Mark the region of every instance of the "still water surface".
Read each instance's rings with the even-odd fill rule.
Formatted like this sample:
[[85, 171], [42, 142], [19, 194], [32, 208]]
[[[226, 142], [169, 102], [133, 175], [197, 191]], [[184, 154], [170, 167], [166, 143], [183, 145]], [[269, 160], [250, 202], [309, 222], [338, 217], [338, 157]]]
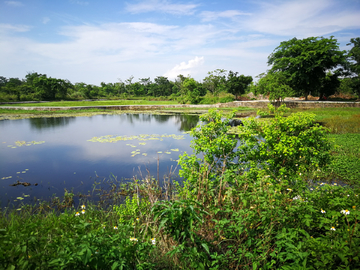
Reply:
[[[159, 157], [160, 165], [159, 174], [160, 178], [176, 167], [179, 154], [186, 152], [192, 153], [190, 146], [191, 136], [185, 132], [196, 126], [199, 116], [187, 115], [118, 114], [113, 115], [98, 115], [87, 117], [73, 117], [41, 118], [0, 121], [0, 202], [2, 207], [20, 197], [24, 198], [24, 203], [34, 197], [46, 199], [55, 194], [61, 197], [64, 193], [64, 189], [85, 193], [92, 189], [95, 177], [108, 178], [113, 175], [118, 179], [129, 179], [136, 175], [140, 179], [139, 166], [144, 178], [147, 168], [153, 176], [157, 176], [157, 161]], [[25, 187], [21, 185], [15, 186], [8, 186], [17, 182], [29, 182], [31, 186]]]

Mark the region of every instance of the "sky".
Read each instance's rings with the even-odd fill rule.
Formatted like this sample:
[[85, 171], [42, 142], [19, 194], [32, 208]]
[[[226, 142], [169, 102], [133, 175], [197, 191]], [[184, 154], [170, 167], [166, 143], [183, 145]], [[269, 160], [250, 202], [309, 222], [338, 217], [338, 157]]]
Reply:
[[101, 82], [110, 83], [124, 81], [133, 76], [133, 82], [146, 78], [153, 80], [158, 76], [164, 76], [174, 81], [179, 74], [191, 77], [200, 82], [213, 70], [222, 69], [254, 77], [268, 70], [267, 58], [281, 42], [289, 40], [295, 37], [299, 39], [321, 36], [326, 37], [334, 36], [338, 41], [341, 50], [348, 50], [352, 47], [346, 45], [351, 38], [360, 37], [360, 0], [213, 0], [195, 0], [191, 1], [165, 0], [142, 0], [132, 1], [110, 0], [34, 0], [6, 1], [0, 0], [0, 76], [23, 78], [30, 72], [37, 72], [54, 78], [67, 79], [73, 83], [82, 82], [99, 86]]

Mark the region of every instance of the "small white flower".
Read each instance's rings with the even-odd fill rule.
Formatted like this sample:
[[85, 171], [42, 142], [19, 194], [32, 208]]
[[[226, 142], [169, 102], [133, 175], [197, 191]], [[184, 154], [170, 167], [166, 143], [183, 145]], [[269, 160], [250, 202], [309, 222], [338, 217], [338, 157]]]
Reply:
[[335, 227], [334, 226], [330, 228], [330, 230], [335, 231], [336, 231]]
[[156, 238], [152, 238], [151, 241], [153, 246], [154, 245], [156, 244]]
[[302, 198], [300, 197], [302, 196], [298, 195], [296, 196], [291, 200], [300, 200]]
[[114, 229], [117, 230], [119, 228], [116, 226], [114, 226]]
[[345, 215], [349, 215], [350, 213], [350, 211], [346, 209], [347, 210], [341, 210], [341, 213]]
[[287, 188], [287, 190], [291, 192], [292, 190], [293, 189]]
[[130, 241], [138, 242], [136, 241], [138, 241], [138, 239], [134, 237], [130, 237]]
[[326, 213], [326, 211], [322, 209], [321, 208], [321, 213]]
[[299, 173], [300, 176], [303, 174]]
[[81, 205], [81, 209], [86, 209], [85, 205]]
[[83, 210], [82, 209], [81, 214], [85, 214], [85, 210]]
[[76, 212], [75, 216], [79, 216], [81, 214], [78, 212]]

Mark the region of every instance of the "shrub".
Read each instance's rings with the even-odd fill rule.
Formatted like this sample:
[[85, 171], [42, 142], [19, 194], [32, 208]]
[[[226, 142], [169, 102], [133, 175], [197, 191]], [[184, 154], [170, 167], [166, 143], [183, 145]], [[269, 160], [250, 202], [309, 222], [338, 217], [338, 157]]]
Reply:
[[256, 122], [254, 118], [245, 122], [239, 135], [240, 141], [239, 145], [227, 131], [227, 118], [223, 122], [221, 114], [213, 110], [200, 118], [207, 123], [192, 130], [194, 155], [180, 155], [181, 174], [185, 179], [184, 187], [179, 190], [180, 200], [172, 203], [159, 202], [152, 208], [158, 218], [162, 233], [169, 236], [176, 244], [169, 254], [178, 256], [182, 268], [213, 269], [317, 269], [321, 268], [334, 269], [355, 269], [360, 267], [360, 236], [358, 220], [360, 215], [358, 189], [341, 186], [335, 183], [320, 183], [319, 173], [329, 160], [330, 143], [326, 139], [326, 129], [314, 124], [314, 116], [301, 113], [293, 114], [286, 118], [279, 113], [269, 122]]

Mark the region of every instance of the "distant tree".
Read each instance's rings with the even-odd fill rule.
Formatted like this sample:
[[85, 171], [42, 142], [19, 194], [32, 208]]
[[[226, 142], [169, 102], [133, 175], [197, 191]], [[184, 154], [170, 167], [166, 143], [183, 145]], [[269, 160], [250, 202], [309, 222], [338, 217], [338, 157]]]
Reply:
[[48, 79], [46, 75], [42, 75], [42, 76], [34, 78], [33, 83], [35, 87], [35, 91], [37, 96], [42, 100], [52, 100], [56, 99], [57, 94], [59, 98], [64, 98], [66, 97], [68, 88], [71, 87], [71, 83], [68, 81], [49, 77]]
[[33, 83], [34, 79], [45, 75], [41, 74], [40, 74], [36, 72], [28, 72], [26, 76], [25, 75], [25, 80], [27, 84], [32, 85], [33, 85]]
[[321, 85], [318, 92], [314, 92], [319, 96], [320, 101], [325, 99], [331, 95], [335, 94], [337, 90], [340, 85], [340, 81], [337, 75], [338, 74], [333, 74], [333, 73], [329, 71], [323, 79], [322, 77], [321, 84]]
[[139, 82], [141, 85], [141, 87], [139, 91], [138, 95], [141, 96], [147, 95], [149, 91], [151, 88], [152, 82], [150, 78], [150, 77], [148, 78], [142, 78], [138, 80], [140, 80]]
[[348, 55], [348, 57], [350, 61], [350, 66], [349, 68], [352, 74], [352, 80], [351, 78], [352, 83], [352, 87], [355, 94], [356, 93], [360, 98], [360, 37], [356, 37], [358, 38], [352, 38], [348, 44], [346, 45], [353, 45], [353, 47], [349, 50]]
[[297, 95], [304, 95], [306, 98], [310, 93], [315, 91], [321, 87], [321, 83], [325, 78], [328, 71], [332, 70], [334, 74], [340, 74], [347, 62], [345, 52], [340, 50], [336, 39], [332, 38], [314, 37], [308, 37], [310, 38], [300, 39], [294, 38], [288, 41], [281, 42], [281, 43], [268, 58], [268, 64], [272, 66], [269, 73], [277, 73], [281, 72], [286, 79], [289, 86], [294, 90]]
[[238, 72], [234, 72], [230, 71], [229, 72], [227, 76], [226, 86], [227, 92], [231, 93], [231, 94], [235, 95], [235, 98], [245, 93], [246, 90], [253, 80], [252, 76], [248, 76], [242, 75], [238, 76]]
[[8, 79], [6, 77], [2, 76], [0, 76], [0, 89], [3, 85], [4, 87], [8, 81]]
[[268, 95], [270, 101], [274, 101], [279, 105], [285, 98], [286, 97], [292, 96], [294, 93], [293, 89], [287, 84], [286, 77], [280, 72], [275, 73], [261, 74], [260, 79], [254, 88], [255, 90], [255, 95], [259, 94]]
[[133, 82], [132, 82], [134, 78], [134, 76], [132, 75], [127, 79], [125, 80], [125, 84], [126, 90], [129, 95], [134, 95], [133, 86]]
[[222, 69], [216, 69], [216, 70], [208, 72], [208, 76], [204, 78], [203, 82], [203, 86], [210, 92], [215, 95], [220, 92], [225, 91], [226, 91], [226, 70]]
[[152, 94], [155, 96], [168, 96], [172, 94], [172, 89], [174, 84], [167, 79], [169, 78], [162, 76], [157, 76], [154, 80], [154, 85], [152, 88]]
[[183, 103], [185, 103], [198, 104], [200, 101], [201, 100], [199, 88], [199, 83], [192, 78], [187, 78], [183, 81], [182, 86], [182, 90], [184, 94], [183, 97]]

